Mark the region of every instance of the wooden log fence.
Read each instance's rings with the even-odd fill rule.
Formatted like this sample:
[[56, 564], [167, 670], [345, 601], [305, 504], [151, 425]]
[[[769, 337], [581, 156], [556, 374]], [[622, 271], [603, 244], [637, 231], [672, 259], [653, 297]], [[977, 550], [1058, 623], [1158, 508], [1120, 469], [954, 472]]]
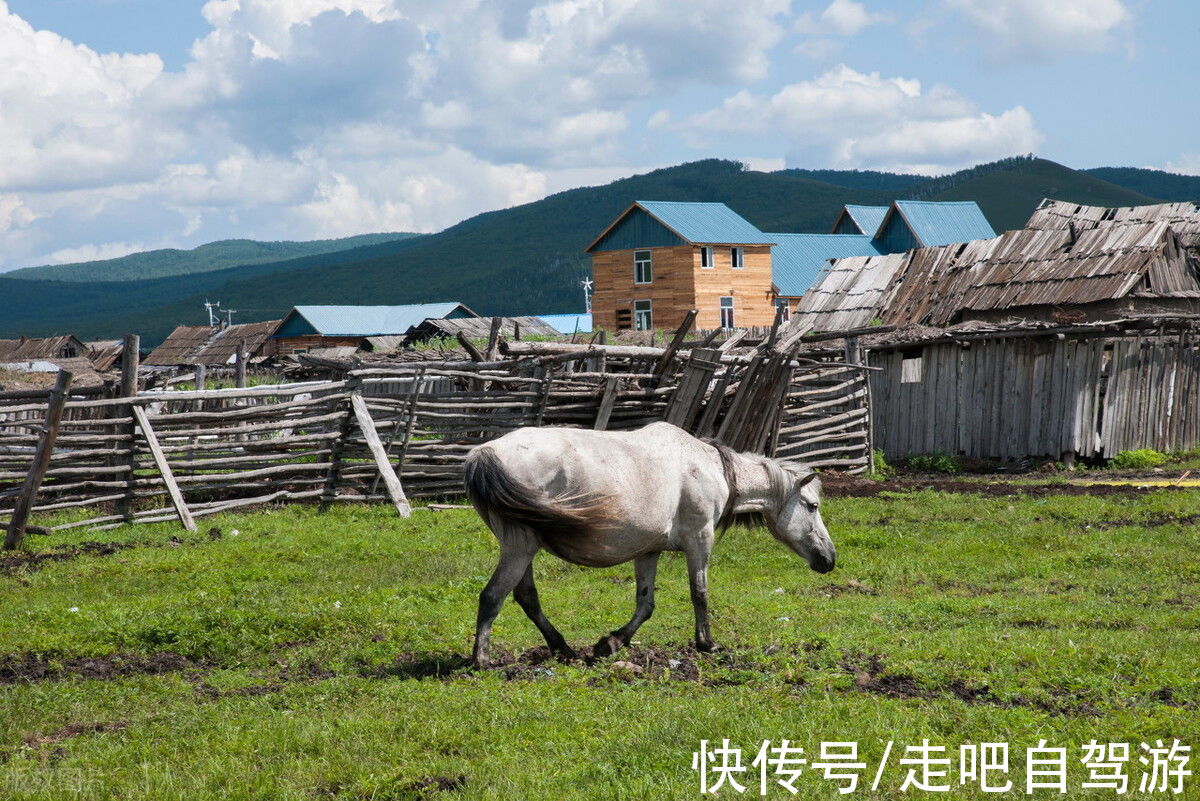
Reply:
[[[55, 440], [43, 448], [47, 403], [21, 400], [0, 407], [0, 522], [21, 525], [20, 515], [46, 514], [49, 531], [85, 526], [102, 529], [130, 523], [175, 521], [192, 530], [201, 517], [276, 502], [375, 502], [392, 504], [402, 516], [411, 513], [411, 498], [435, 499], [461, 496], [463, 460], [472, 448], [520, 427], [542, 425], [629, 431], [663, 419], [703, 436], [719, 432], [739, 446], [806, 461], [816, 466], [862, 472], [869, 464], [870, 411], [864, 400], [866, 368], [850, 364], [813, 362], [766, 351], [749, 360], [716, 347], [683, 349], [683, 328], [666, 348], [504, 341], [497, 336], [477, 362], [415, 363], [352, 370], [341, 380], [214, 390], [144, 391], [128, 398], [63, 400]], [[30, 491], [26, 485], [38, 459], [46, 460], [41, 482]], [[495, 360], [494, 350], [507, 350], [510, 358]]]

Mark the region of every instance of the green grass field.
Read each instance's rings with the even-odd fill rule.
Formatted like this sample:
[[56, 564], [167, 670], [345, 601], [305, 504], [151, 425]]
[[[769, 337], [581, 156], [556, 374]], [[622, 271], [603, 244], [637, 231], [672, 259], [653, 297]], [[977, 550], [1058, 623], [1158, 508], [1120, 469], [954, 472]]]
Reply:
[[[1081, 742], [1131, 742], [1131, 791], [1138, 790], [1138, 743], [1174, 739], [1200, 746], [1200, 542], [1197, 492], [1176, 489], [1126, 497], [996, 497], [930, 492], [827, 499], [824, 516], [839, 548], [839, 570], [820, 577], [761, 531], [730, 530], [717, 546], [711, 573], [714, 634], [726, 650], [708, 657], [690, 652], [691, 614], [682, 557], [662, 560], [657, 611], [630, 651], [596, 665], [540, 663], [532, 653], [482, 674], [466, 669], [477, 594], [494, 564], [495, 541], [471, 511], [418, 511], [406, 522], [385, 508], [343, 507], [325, 514], [299, 507], [213, 519], [192, 535], [167, 525], [29, 539], [30, 551], [0, 564], [0, 799], [676, 799], [700, 797], [691, 756], [703, 738], [740, 745], [747, 768], [762, 740], [793, 740], [814, 760], [821, 741], [857, 741], [866, 769], [854, 798], [920, 798], [924, 792], [901, 792], [903, 748], [926, 738], [949, 749], [953, 798], [1004, 798], [958, 785], [958, 746], [969, 742], [1008, 741], [1013, 796], [1025, 796], [1025, 750], [1042, 739], [1068, 750], [1070, 798], [1111, 798], [1113, 790], [1082, 790]], [[624, 621], [633, 609], [631, 568], [578, 569], [543, 554], [535, 563], [544, 607], [571, 642], [583, 646]], [[540, 644], [536, 631], [511, 601], [496, 622], [494, 650], [520, 655]], [[801, 798], [839, 798], [835, 784], [806, 769], [796, 782]], [[876, 792], [869, 788], [888, 740], [895, 745]], [[72, 549], [97, 535], [117, 547]], [[740, 778], [758, 796], [757, 775]], [[793, 797], [777, 786], [767, 796]], [[1190, 783], [1181, 797], [1200, 797]]]

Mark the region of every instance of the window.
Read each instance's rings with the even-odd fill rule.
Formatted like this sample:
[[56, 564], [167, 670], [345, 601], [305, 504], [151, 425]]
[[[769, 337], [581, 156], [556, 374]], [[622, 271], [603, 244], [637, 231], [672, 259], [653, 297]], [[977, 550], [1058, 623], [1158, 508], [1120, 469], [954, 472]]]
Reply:
[[701, 268], [706, 269], [712, 269], [714, 266], [714, 261], [713, 248], [710, 246], [700, 246], [700, 252]]
[[923, 364], [921, 355], [905, 355], [902, 357], [901, 370], [901, 383], [921, 383], [923, 379]]
[[788, 300], [784, 298], [776, 298], [775, 305], [777, 310], [781, 310], [780, 319], [781, 323], [789, 321], [790, 313], [790, 308]]
[[634, 252], [634, 280], [636, 284], [646, 284], [651, 283], [653, 279], [652, 260], [652, 255], [650, 250], [639, 250]]
[[634, 302], [635, 325], [635, 330], [651, 330], [653, 325], [652, 312], [652, 300], [638, 300]]
[[732, 329], [734, 326], [734, 305], [732, 296], [722, 296], [719, 301], [720, 315], [720, 327], [724, 329]]
[[744, 268], [744, 248], [740, 247], [731, 247], [731, 264], [733, 269], [740, 269]]

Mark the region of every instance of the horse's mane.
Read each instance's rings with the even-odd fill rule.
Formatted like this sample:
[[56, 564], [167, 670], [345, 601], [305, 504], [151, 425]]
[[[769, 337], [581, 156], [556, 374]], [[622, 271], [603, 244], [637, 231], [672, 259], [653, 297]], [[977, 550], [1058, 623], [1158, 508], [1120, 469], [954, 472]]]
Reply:
[[719, 456], [723, 474], [730, 491], [725, 507], [717, 523], [717, 531], [723, 531], [733, 525], [749, 528], [765, 526], [765, 519], [762, 512], [750, 512], [734, 513], [738, 492], [737, 475], [734, 459], [739, 458], [758, 463], [765, 469], [777, 502], [781, 505], [785, 500], [792, 482], [788, 475], [806, 474], [811, 471], [798, 465], [787, 463], [782, 464], [777, 460], [754, 453], [738, 453], [716, 439], [704, 439], [703, 441], [716, 449]]

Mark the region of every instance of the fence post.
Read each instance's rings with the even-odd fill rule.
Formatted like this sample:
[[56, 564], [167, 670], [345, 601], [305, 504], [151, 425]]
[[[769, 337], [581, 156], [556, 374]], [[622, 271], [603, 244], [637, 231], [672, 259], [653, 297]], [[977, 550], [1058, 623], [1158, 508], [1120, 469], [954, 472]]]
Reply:
[[15, 506], [10, 520], [4, 545], [4, 550], [13, 550], [18, 547], [24, 536], [28, 519], [37, 493], [48, 470], [73, 375], [70, 371], [60, 370], [54, 387], [49, 397], [45, 423], [39, 434], [37, 450]]
[[404, 518], [410, 517], [412, 510], [403, 490], [401, 483], [380, 440], [372, 417], [364, 399], [360, 393], [356, 392], [350, 396], [353, 413], [375, 461], [378, 472], [397, 511]]
[[197, 391], [201, 391], [205, 389], [206, 377], [206, 366], [203, 364], [195, 364], [195, 388]]
[[[122, 351], [120, 397], [130, 398], [136, 396], [138, 391], [138, 374], [140, 366], [140, 336], [136, 334], [127, 334], [124, 338]], [[130, 468], [125, 477], [127, 484], [125, 497], [116, 504], [116, 511], [129, 520], [132, 512], [133, 488], [136, 460], [136, 445], [133, 422], [121, 425], [115, 432], [128, 439], [129, 454], [123, 463]], [[117, 416], [126, 417], [131, 416], [131, 407], [127, 405], [115, 407]], [[121, 444], [119, 439], [115, 445]]]
[[331, 410], [338, 410], [342, 412], [341, 420], [336, 423], [338, 436], [330, 442], [329, 464], [320, 500], [320, 509], [325, 512], [336, 500], [338, 483], [345, 451], [352, 427], [354, 413], [350, 399], [353, 393], [361, 391], [361, 379], [352, 378], [344, 383], [345, 394], [334, 395], [335, 400], [331, 405]]
[[235, 359], [235, 386], [238, 388], [245, 388], [247, 384], [247, 355], [245, 345], [245, 339], [240, 339]]
[[[870, 375], [868, 370], [857, 370], [863, 382], [865, 395], [857, 406], [866, 409], [866, 473], [871, 476], [875, 475], [873, 416], [870, 380]], [[845, 338], [845, 362], [850, 365], [861, 366], [865, 364], [858, 336], [850, 336]]]
[[196, 526], [192, 514], [188, 508], [165, 455], [145, 411], [141, 406], [135, 404], [130, 407], [133, 416], [145, 439], [155, 465], [163, 479], [170, 499], [184, 528], [189, 531], [196, 531]]
[[140, 365], [140, 336], [136, 334], [126, 334], [123, 342], [121, 372], [121, 397], [131, 397], [137, 395], [138, 385], [138, 373]]
[[618, 377], [610, 374], [605, 380], [605, 388], [598, 407], [597, 414], [593, 427], [594, 430], [606, 430], [616, 401]]

